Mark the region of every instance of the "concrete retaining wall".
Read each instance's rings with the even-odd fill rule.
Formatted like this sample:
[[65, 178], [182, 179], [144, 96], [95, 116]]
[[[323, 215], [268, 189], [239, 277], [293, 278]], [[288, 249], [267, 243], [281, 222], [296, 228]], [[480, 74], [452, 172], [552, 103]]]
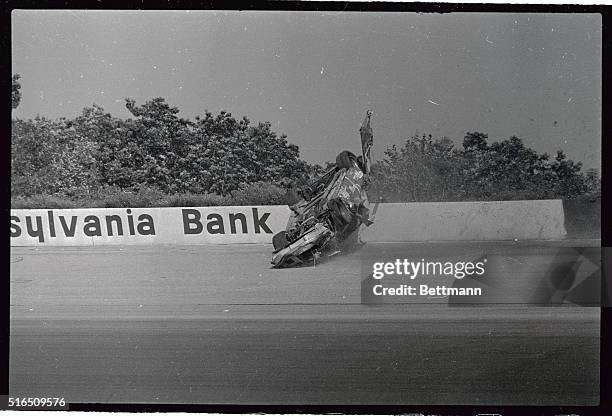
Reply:
[[375, 224], [363, 232], [364, 241], [418, 241], [505, 240], [560, 239], [565, 237], [564, 216], [562, 200], [535, 200], [531, 201], [452, 202], [380, 204], [375, 220]]
[[[211, 244], [270, 243], [274, 234], [284, 229], [290, 212], [287, 206], [268, 206], [242, 207], [95, 209], [48, 210], [11, 210], [11, 246], [75, 246], [129, 244]], [[562, 239], [565, 235], [563, 203], [559, 200], [536, 201], [412, 203], [380, 204], [374, 225], [364, 231], [362, 237], [365, 241], [432, 241]]]
[[172, 208], [133, 208], [38, 210], [11, 210], [11, 246], [33, 246], [44, 245], [67, 246], [145, 244], [225, 244], [248, 243], [270, 243], [274, 234], [285, 229], [290, 210], [285, 206], [267, 206], [239, 207]]
[[601, 199], [590, 200], [580, 199], [575, 200], [564, 200], [563, 205], [565, 220], [565, 226], [568, 238], [574, 238], [578, 239], [585, 238], [601, 238]]

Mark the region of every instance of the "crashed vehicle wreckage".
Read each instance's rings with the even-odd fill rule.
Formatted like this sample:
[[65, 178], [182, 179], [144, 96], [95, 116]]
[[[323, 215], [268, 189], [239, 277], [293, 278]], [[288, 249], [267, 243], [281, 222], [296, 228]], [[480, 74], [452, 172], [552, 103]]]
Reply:
[[276, 234], [273, 238], [274, 254], [271, 262], [275, 268], [294, 267], [316, 260], [322, 256], [328, 256], [338, 253], [340, 248], [348, 242], [358, 238], [359, 229], [362, 224], [369, 227], [373, 222], [369, 215], [369, 204], [366, 192], [370, 182], [371, 148], [373, 144], [373, 135], [370, 123], [372, 112], [368, 110], [360, 128], [362, 155], [357, 157], [351, 151], [342, 151], [336, 158], [336, 163], [318, 179], [310, 183], [300, 192], [301, 200], [290, 206], [291, 212], [286, 229]]

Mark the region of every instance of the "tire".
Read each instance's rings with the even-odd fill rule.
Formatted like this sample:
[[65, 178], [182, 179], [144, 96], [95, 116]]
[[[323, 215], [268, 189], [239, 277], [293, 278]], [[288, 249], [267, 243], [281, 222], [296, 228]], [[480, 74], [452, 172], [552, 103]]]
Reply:
[[337, 155], [336, 160], [336, 165], [340, 168], [345, 168], [347, 169], [354, 166], [354, 163], [358, 162], [357, 161], [357, 157], [351, 152], [345, 150]]
[[273, 246], [275, 250], [276, 251], [280, 250], [288, 246], [289, 244], [286, 231], [282, 231], [273, 236]]
[[353, 215], [349, 209], [343, 201], [339, 199], [333, 199], [328, 202], [328, 206], [330, 210], [333, 219], [336, 226], [343, 226], [349, 223], [353, 220]]

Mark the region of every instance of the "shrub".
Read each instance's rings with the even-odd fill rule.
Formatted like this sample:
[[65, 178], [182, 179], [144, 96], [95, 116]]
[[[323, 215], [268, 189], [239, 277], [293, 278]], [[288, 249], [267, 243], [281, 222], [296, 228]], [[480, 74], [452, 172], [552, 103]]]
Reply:
[[[142, 186], [138, 191], [124, 191], [118, 190], [106, 196], [99, 200], [94, 202], [95, 206], [108, 208], [115, 207], [127, 208], [130, 207], [136, 208], [147, 207], [164, 206], [164, 199], [166, 195], [162, 192], [154, 187]], [[117, 188], [110, 188], [114, 190]]]
[[280, 187], [270, 183], [264, 182], [257, 182], [244, 186], [238, 190], [232, 192], [228, 202], [231, 205], [282, 205], [286, 204], [286, 199], [287, 191]]
[[11, 199], [11, 209], [61, 209], [80, 208], [82, 205], [67, 198], [58, 196], [41, 194], [27, 197], [21, 196], [16, 196]]
[[227, 205], [227, 198], [216, 194], [203, 194], [182, 193], [168, 196], [166, 200], [166, 206], [175, 207], [194, 207], [217, 206]]
[[265, 205], [285, 205], [287, 200], [287, 190], [269, 183], [260, 182], [245, 186], [240, 190], [233, 191], [229, 196], [207, 193], [183, 193], [167, 194], [155, 187], [143, 185], [136, 190], [130, 191], [125, 191], [113, 186], [101, 188], [87, 197], [73, 197], [53, 195], [13, 196], [11, 202], [11, 209], [55, 209], [78, 208], [132, 208], [155, 207], [187, 207]]

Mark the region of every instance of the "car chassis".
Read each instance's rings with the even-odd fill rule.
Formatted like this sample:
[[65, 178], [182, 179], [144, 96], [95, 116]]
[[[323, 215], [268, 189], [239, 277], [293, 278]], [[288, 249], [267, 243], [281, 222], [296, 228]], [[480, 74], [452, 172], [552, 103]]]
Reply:
[[362, 156], [357, 157], [349, 151], [342, 151], [336, 158], [336, 163], [318, 179], [308, 184], [300, 193], [301, 198], [297, 203], [290, 205], [291, 213], [286, 229], [276, 234], [273, 238], [274, 254], [271, 262], [275, 268], [294, 267], [316, 260], [322, 256], [330, 256], [340, 252], [340, 248], [359, 240], [359, 229], [362, 224], [368, 226], [372, 224], [372, 220], [369, 216], [369, 204], [366, 191], [370, 182], [371, 149], [373, 142], [372, 128], [370, 124], [372, 112], [368, 110], [360, 128]]

